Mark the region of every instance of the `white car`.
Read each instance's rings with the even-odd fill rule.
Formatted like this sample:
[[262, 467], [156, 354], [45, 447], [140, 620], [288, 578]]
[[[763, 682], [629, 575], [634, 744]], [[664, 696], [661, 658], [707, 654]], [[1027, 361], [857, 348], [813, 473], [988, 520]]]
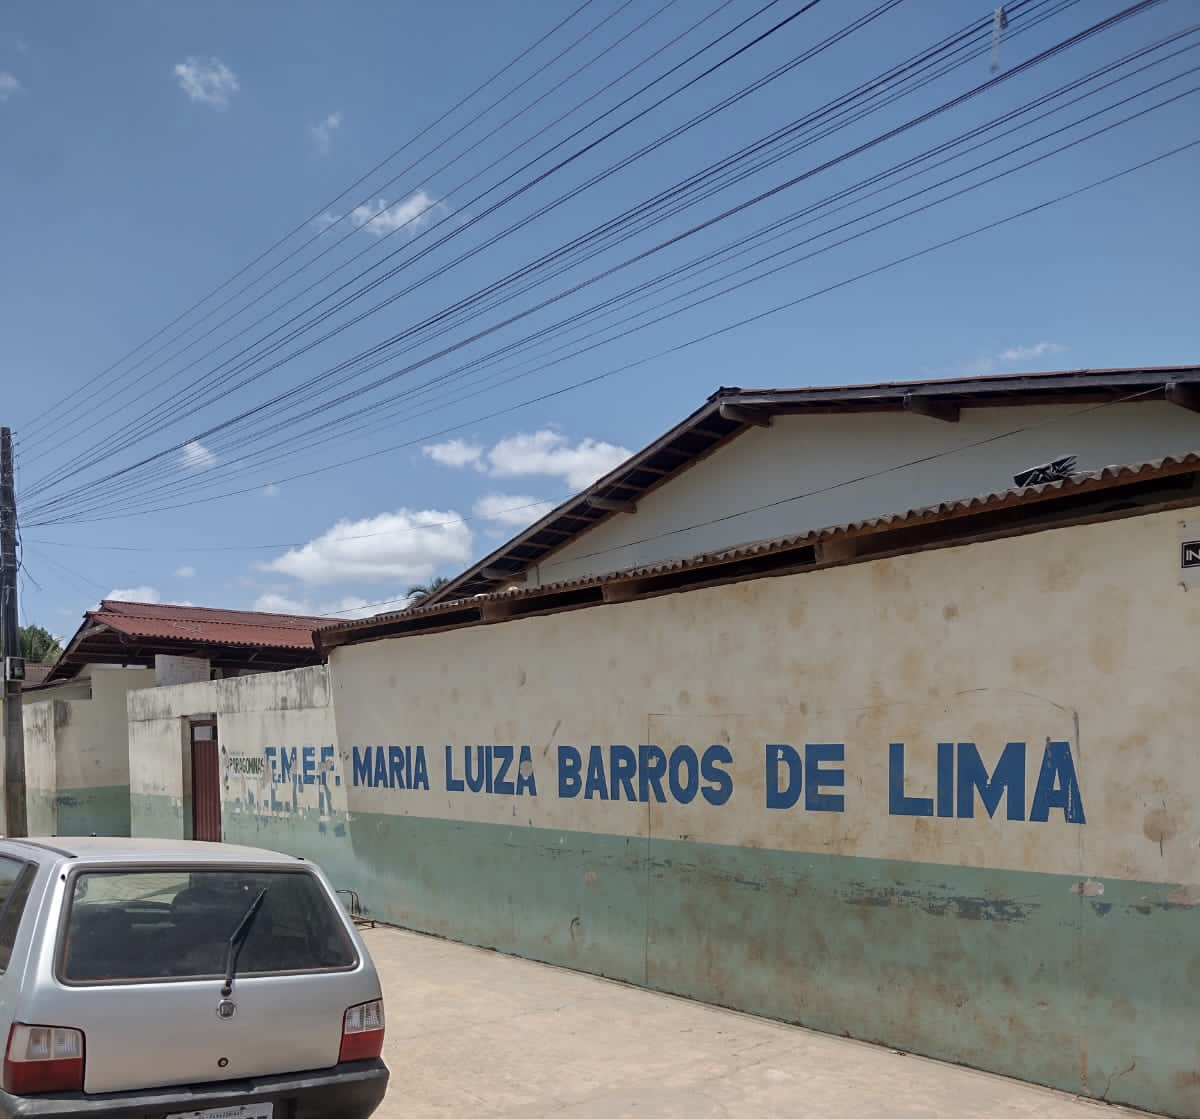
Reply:
[[120, 1119], [364, 1119], [375, 1111], [387, 1090], [388, 1070], [381, 1059], [385, 1019], [379, 977], [354, 924], [318, 867], [292, 856], [230, 845], [151, 839], [58, 837], [45, 839], [0, 839], [0, 1034], [6, 1041], [0, 1097], [0, 1117], [97, 1117]]

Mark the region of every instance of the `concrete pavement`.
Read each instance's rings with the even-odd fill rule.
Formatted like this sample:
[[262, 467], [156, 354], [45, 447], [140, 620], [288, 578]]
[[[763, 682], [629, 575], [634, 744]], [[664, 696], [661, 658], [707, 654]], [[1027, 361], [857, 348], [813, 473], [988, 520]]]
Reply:
[[377, 1119], [418, 1119], [423, 1116], [598, 1119], [818, 1117], [822, 1119], [986, 1119], [1037, 1116], [1041, 1119], [1145, 1119], [1145, 1113], [1100, 1104], [1007, 1079], [634, 988], [622, 984], [411, 933], [381, 927], [364, 933], [382, 976], [387, 1012], [386, 1059], [392, 1071], [390, 1091]]

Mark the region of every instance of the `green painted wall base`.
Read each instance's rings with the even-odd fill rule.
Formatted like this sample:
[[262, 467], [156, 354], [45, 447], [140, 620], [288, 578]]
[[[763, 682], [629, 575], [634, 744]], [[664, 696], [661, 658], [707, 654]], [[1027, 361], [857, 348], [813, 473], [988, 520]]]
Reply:
[[54, 835], [57, 826], [53, 792], [37, 788], [27, 787], [26, 802], [26, 820], [28, 835]]
[[182, 807], [167, 796], [133, 794], [129, 796], [130, 835], [163, 838], [186, 838], [185, 819]]
[[1188, 1119], [1200, 1118], [1200, 909], [1169, 905], [1170, 885], [1113, 881], [1098, 898], [1071, 891], [1076, 880], [1050, 875], [977, 869], [368, 814], [326, 821], [310, 816], [273, 817], [226, 813], [226, 839], [308, 856], [325, 868], [337, 886], [357, 890], [369, 914], [396, 924], [795, 1023]]
[[86, 789], [60, 789], [55, 798], [57, 814], [57, 834], [65, 836], [74, 835], [90, 835], [127, 836], [131, 834], [129, 786], [123, 785]]
[[29, 835], [86, 835], [127, 836], [131, 834], [130, 798], [128, 785], [95, 788], [61, 789], [56, 792], [32, 788], [27, 792], [27, 816]]

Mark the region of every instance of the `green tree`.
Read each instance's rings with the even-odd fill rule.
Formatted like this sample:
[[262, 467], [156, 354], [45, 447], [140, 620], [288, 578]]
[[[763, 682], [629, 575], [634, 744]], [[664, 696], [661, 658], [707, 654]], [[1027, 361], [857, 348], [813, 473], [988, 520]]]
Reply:
[[409, 605], [417, 605], [451, 581], [447, 578], [438, 576], [427, 583], [410, 586], [407, 592], [410, 598]]
[[58, 640], [44, 628], [34, 625], [19, 627], [21, 654], [27, 662], [35, 664], [46, 664], [55, 662], [63, 653], [62, 647]]

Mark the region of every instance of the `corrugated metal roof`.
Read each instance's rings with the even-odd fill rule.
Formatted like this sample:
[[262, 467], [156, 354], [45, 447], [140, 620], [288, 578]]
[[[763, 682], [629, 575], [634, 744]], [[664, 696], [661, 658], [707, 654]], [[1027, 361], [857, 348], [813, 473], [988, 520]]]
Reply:
[[1167, 399], [1193, 408], [1200, 402], [1200, 365], [1009, 374], [953, 379], [785, 389], [748, 389], [722, 386], [701, 408], [597, 482], [565, 502], [435, 592], [431, 599], [442, 602], [491, 592], [614, 514], [612, 503], [630, 505], [759, 423], [767, 423], [773, 415], [828, 414], [859, 412], [908, 412], [954, 420], [963, 408], [1065, 403], [1111, 403]]
[[852, 537], [859, 537], [1010, 508], [1032, 507], [1057, 497], [1086, 493], [1200, 470], [1200, 452], [1076, 473], [1067, 479], [954, 500], [782, 537], [742, 544], [728, 549], [527, 588], [513, 589], [431, 604], [347, 622], [326, 623], [316, 636], [319, 643], [327, 647], [344, 641], [330, 640], [346, 635], [352, 642], [354, 634], [389, 624], [461, 611], [465, 607], [535, 598], [548, 598], [582, 588], [649, 579], [699, 568], [718, 566]]

